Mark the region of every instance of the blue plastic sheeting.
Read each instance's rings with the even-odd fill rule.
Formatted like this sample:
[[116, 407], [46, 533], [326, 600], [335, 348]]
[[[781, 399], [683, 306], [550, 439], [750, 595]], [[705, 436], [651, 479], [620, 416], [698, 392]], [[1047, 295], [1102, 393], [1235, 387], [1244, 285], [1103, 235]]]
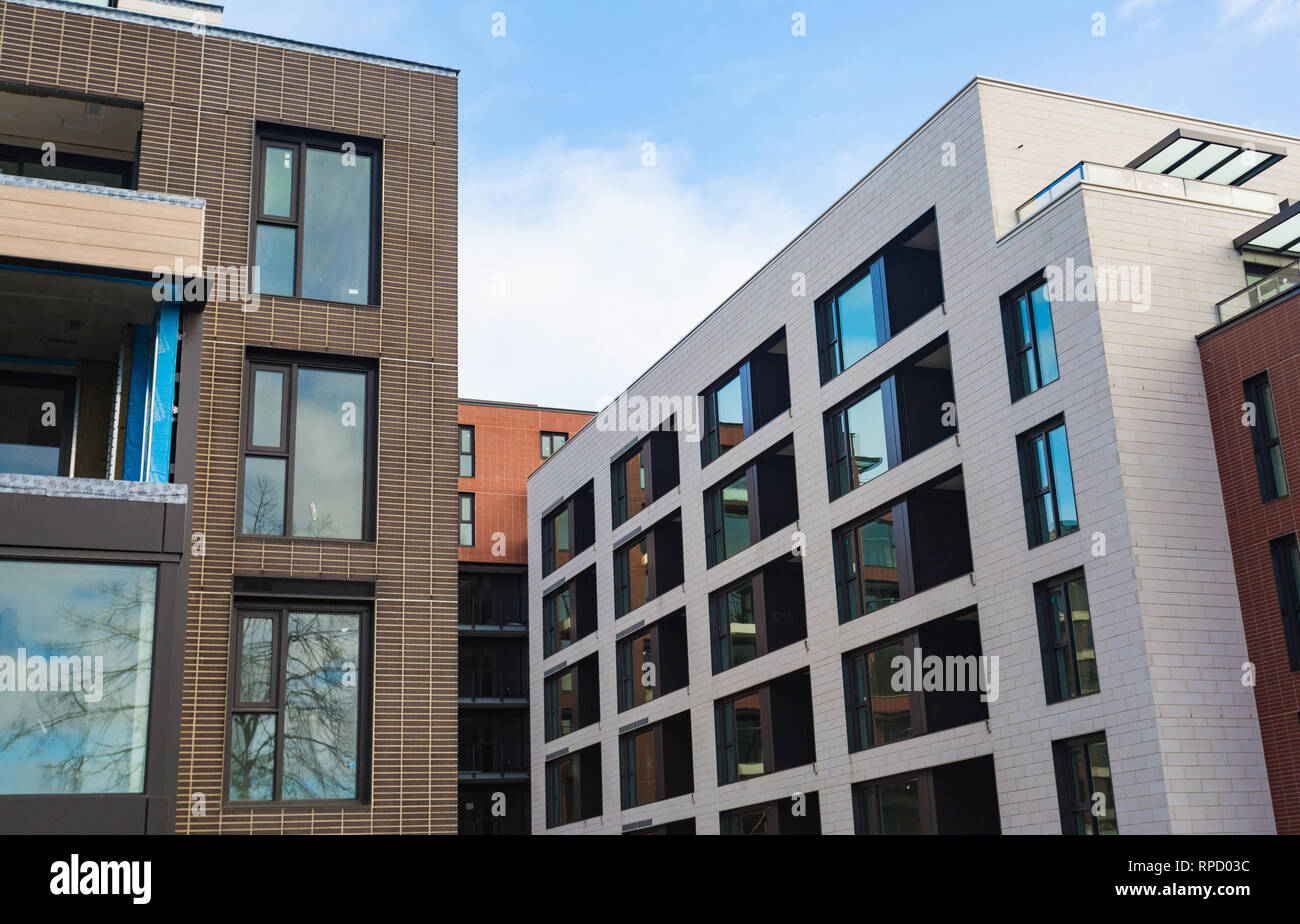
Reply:
[[155, 327], [155, 341], [153, 357], [152, 405], [145, 481], [167, 483], [170, 479], [170, 462], [175, 385], [180, 309], [176, 303], [161, 304]]
[[148, 421], [146, 415], [153, 365], [154, 332], [152, 328], [137, 324], [133, 329], [132, 361], [128, 398], [122, 479], [129, 481], [145, 481]]

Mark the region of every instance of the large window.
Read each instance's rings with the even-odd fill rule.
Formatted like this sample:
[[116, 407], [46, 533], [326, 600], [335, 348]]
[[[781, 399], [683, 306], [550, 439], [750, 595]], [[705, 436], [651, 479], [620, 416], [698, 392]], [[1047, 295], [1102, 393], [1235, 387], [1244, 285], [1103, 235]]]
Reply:
[[688, 710], [652, 725], [619, 736], [621, 806], [624, 810], [690, 793], [693, 789], [690, 714]]
[[544, 657], [549, 657], [595, 631], [597, 614], [596, 609], [596, 570], [594, 565], [556, 589], [545, 594], [543, 598], [543, 639]]
[[367, 742], [364, 724], [370, 686], [368, 613], [355, 608], [322, 606], [282, 607], [240, 606], [235, 610], [232, 672], [228, 791], [231, 802], [316, 799], [351, 800], [365, 799]]
[[1028, 543], [1031, 548], [1074, 532], [1079, 528], [1066, 429], [1063, 421], [1058, 418], [1018, 437], [1018, 444]]
[[704, 424], [704, 434], [701, 443], [702, 466], [708, 464], [790, 407], [789, 375], [785, 332], [783, 328], [702, 393]]
[[378, 304], [379, 183], [379, 148], [376, 142], [289, 131], [259, 131], [256, 152], [255, 221], [252, 262], [260, 268], [261, 293], [356, 304]]
[[856, 783], [852, 789], [855, 831], [859, 835], [972, 835], [1001, 833], [993, 761], [992, 757], [980, 757], [891, 777]]
[[718, 784], [722, 785], [814, 762], [815, 756], [810, 679], [807, 668], [773, 679], [761, 686], [715, 703], [715, 726]]
[[729, 558], [798, 519], [798, 500], [795, 485], [795, 464], [793, 439], [788, 437], [760, 455], [746, 468], [732, 474], [708, 490], [704, 497], [707, 565], [711, 567]]
[[472, 478], [475, 474], [475, 430], [474, 426], [459, 425], [459, 477], [466, 478]]
[[685, 611], [679, 610], [646, 627], [619, 638], [616, 644], [616, 670], [618, 710], [622, 712], [684, 687], [688, 681], [688, 659]]
[[144, 789], [156, 606], [157, 570], [155, 566], [0, 560], [0, 795], [141, 793]]
[[598, 743], [578, 751], [567, 754], [545, 763], [546, 826], [550, 828], [602, 815], [601, 751]]
[[1038, 584], [1034, 589], [1038, 614], [1040, 640], [1048, 704], [1100, 691], [1084, 572], [1076, 571]]
[[620, 618], [682, 583], [684, 576], [680, 511], [674, 511], [617, 549], [613, 556], [615, 617]]
[[544, 741], [551, 741], [591, 724], [599, 720], [598, 655], [592, 654], [577, 663], [558, 670], [544, 678]]
[[76, 376], [0, 372], [0, 473], [63, 476], [70, 474], [70, 466], [74, 420]]
[[541, 520], [543, 576], [550, 574], [594, 543], [594, 491], [592, 481], [588, 483], [545, 515]]
[[248, 363], [245, 386], [241, 532], [246, 535], [281, 536], [361, 540], [373, 537], [374, 501], [374, 419], [375, 373], [371, 368], [350, 364], [254, 358]]
[[1283, 462], [1282, 449], [1270, 379], [1266, 372], [1244, 382], [1245, 399], [1253, 406], [1254, 414], [1251, 434], [1262, 501], [1266, 502], [1289, 494], [1289, 490]]
[[678, 485], [679, 475], [677, 433], [671, 430], [653, 432], [611, 463], [612, 526], [617, 527]]
[[543, 459], [549, 458], [555, 452], [568, 440], [568, 434], [561, 432], [542, 431], [540, 435], [540, 454]]
[[729, 810], [719, 813], [720, 834], [726, 836], [753, 835], [817, 835], [821, 834], [819, 803], [819, 794], [814, 791], [795, 795], [789, 798]]
[[1017, 400], [1056, 380], [1059, 376], [1051, 307], [1047, 294], [1047, 285], [1040, 274], [1002, 297], [1002, 318], [1012, 402]]
[[1284, 632], [1292, 671], [1300, 671], [1300, 548], [1295, 533], [1271, 542], [1271, 549], [1276, 585], [1283, 623]]
[[1105, 733], [1093, 735], [1053, 743], [1063, 831], [1067, 835], [1119, 834], [1111, 770]]
[[709, 598], [711, 633], [711, 652], [713, 673], [719, 673], [786, 646], [806, 637], [803, 569], [798, 558], [787, 556], [711, 594]]
[[459, 493], [458, 498], [458, 513], [459, 545], [463, 547], [472, 547], [475, 543], [475, 495], [471, 493]]
[[903, 329], [943, 302], [937, 228], [932, 210], [908, 227], [883, 248], [815, 301], [815, 315], [820, 373], [823, 384], [841, 373]]

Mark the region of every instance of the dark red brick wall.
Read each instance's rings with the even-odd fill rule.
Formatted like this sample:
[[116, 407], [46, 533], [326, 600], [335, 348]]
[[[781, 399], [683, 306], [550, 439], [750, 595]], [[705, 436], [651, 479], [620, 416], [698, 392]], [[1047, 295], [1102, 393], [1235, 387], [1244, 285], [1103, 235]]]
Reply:
[[[1300, 523], [1300, 295], [1256, 313], [1201, 340], [1200, 351], [1249, 656], [1256, 669], [1255, 693], [1278, 833], [1300, 835], [1300, 672], [1291, 671], [1269, 547], [1270, 541], [1297, 531]], [[1244, 381], [1267, 370], [1272, 386], [1290, 496], [1262, 503], [1249, 428], [1243, 424]]]
[[[543, 462], [540, 453], [540, 435], [542, 431], [567, 433], [571, 437], [592, 418], [592, 414], [527, 407], [517, 407], [461, 402], [458, 413], [459, 424], [475, 426], [475, 475], [471, 478], [460, 478], [458, 491], [475, 495], [475, 546], [459, 548], [459, 561], [527, 565], [527, 476]], [[496, 532], [504, 536], [504, 555], [493, 555], [493, 536]]]

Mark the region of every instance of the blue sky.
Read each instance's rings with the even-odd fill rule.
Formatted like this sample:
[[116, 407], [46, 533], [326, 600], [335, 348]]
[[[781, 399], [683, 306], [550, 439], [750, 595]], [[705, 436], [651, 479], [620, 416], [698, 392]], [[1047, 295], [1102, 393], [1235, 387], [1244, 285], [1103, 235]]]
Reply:
[[[595, 409], [623, 388], [977, 73], [985, 75], [1296, 135], [1294, 92], [1300, 81], [1300, 0], [1127, 0], [1117, 3], [994, 0], [980, 3], [774, 2], [558, 2], [421, 2], [410, 0], [226, 0], [227, 26], [454, 67], [461, 69], [461, 395]], [[793, 13], [803, 13], [807, 34], [792, 36]], [[504, 13], [505, 36], [492, 34], [495, 13]], [[654, 167], [642, 164], [645, 144], [654, 144]], [[1098, 13], [1105, 15], [1105, 35], [1093, 34]]]

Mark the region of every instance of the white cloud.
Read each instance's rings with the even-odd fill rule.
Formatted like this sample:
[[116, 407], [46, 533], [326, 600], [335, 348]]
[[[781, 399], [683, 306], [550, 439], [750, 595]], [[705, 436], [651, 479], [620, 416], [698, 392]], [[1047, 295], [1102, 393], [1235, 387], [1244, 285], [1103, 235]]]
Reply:
[[1165, 4], [1169, 0], [1125, 0], [1118, 9], [1118, 18], [1123, 21], [1143, 12], [1149, 12]]
[[1239, 27], [1254, 35], [1262, 35], [1283, 29], [1300, 27], [1300, 0], [1220, 0], [1220, 27]]
[[640, 138], [613, 149], [572, 149], [557, 141], [546, 142], [527, 154], [463, 167], [460, 195], [460, 395], [595, 410], [600, 400], [618, 394], [801, 230], [803, 217], [772, 185], [748, 178], [695, 184], [683, 176], [689, 150], [660, 142], [655, 167], [642, 166]]

